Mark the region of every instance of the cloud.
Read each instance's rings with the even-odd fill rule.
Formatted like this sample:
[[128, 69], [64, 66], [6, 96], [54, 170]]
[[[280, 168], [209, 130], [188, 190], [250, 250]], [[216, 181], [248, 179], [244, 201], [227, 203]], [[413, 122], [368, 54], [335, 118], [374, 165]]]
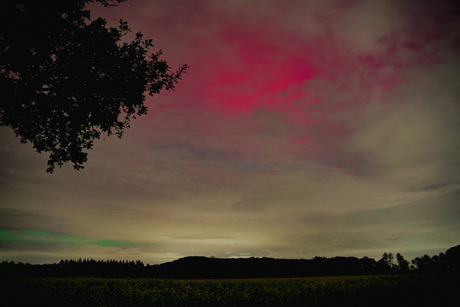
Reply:
[[[362, 129], [354, 134], [350, 143], [349, 149], [362, 152], [367, 158], [380, 166], [381, 177], [391, 178], [395, 183], [415, 187], [426, 186], [443, 182], [458, 181], [460, 148], [455, 140], [460, 130], [458, 119], [460, 112], [458, 101], [460, 94], [457, 88], [450, 85], [450, 80], [458, 80], [458, 61], [448, 63], [430, 71], [429, 75], [422, 75], [414, 79], [400, 90], [403, 94], [398, 99], [399, 105], [395, 106], [391, 112], [381, 113], [382, 106], [368, 109]], [[444, 79], [445, 81], [434, 81]]]
[[334, 19], [333, 23], [335, 36], [351, 47], [353, 51], [359, 54], [380, 53], [384, 47], [380, 40], [393, 32], [402, 26], [403, 22], [403, 17], [397, 9], [392, 1], [369, 0], [367, 1], [354, 1], [353, 5], [346, 6], [334, 15]]

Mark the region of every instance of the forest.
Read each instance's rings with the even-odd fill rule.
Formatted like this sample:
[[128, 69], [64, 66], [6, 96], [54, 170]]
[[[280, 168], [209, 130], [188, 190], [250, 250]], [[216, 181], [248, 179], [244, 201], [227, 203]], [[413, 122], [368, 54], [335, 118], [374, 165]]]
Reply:
[[1, 262], [0, 267], [0, 275], [4, 277], [95, 277], [118, 278], [153, 278], [186, 279], [255, 278], [271, 278], [337, 276], [403, 274], [419, 274], [456, 273], [460, 272], [460, 244], [432, 257], [425, 255], [417, 257], [409, 262], [400, 254], [384, 253], [381, 259], [377, 260], [367, 257], [360, 258], [352, 257], [316, 257], [312, 259], [280, 259], [263, 257], [259, 258], [223, 258], [192, 256], [161, 264], [151, 265], [139, 261], [92, 260], [94, 259], [62, 260], [58, 263], [37, 265], [27, 263]]

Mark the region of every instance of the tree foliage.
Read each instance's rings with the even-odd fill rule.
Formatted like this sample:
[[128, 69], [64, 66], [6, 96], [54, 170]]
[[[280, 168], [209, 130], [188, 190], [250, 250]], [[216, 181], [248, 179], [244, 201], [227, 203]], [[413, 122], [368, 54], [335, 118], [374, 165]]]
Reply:
[[104, 135], [116, 134], [119, 138], [129, 126], [130, 120], [147, 113], [144, 93], [151, 95], [158, 93], [163, 89], [172, 90], [186, 69], [186, 64], [173, 73], [165, 60], [160, 60], [161, 50], [151, 54], [152, 40], [144, 38], [139, 31], [132, 42], [123, 42], [123, 38], [129, 31], [127, 23], [121, 20], [117, 27], [108, 27], [103, 18], [91, 19], [90, 11], [84, 8], [89, 2], [98, 2], [105, 6], [114, 5], [125, 0], [75, 0], [71, 1], [53, 0], [5, 0], [0, 2], [0, 118], [0, 125], [11, 127], [22, 143], [31, 142], [36, 151], [49, 153], [48, 172], [53, 172], [56, 165], [60, 166], [70, 161], [77, 170], [83, 168], [82, 164], [87, 161], [87, 151], [92, 148], [94, 140]]
[[409, 262], [399, 253], [397, 253], [396, 257], [398, 265], [398, 267], [397, 265], [398, 270], [405, 272], [409, 270]]

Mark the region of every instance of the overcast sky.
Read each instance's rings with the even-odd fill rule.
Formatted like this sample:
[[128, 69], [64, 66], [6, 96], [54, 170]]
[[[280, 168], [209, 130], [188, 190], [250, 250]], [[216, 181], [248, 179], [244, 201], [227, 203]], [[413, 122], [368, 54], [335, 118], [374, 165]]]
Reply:
[[154, 40], [155, 50], [161, 49], [173, 70], [186, 62], [190, 67], [175, 91], [147, 98], [149, 113], [135, 121], [121, 139], [111, 137], [96, 142], [83, 171], [75, 171], [70, 164], [47, 175], [47, 156], [36, 153], [30, 144], [20, 144], [10, 128], [0, 127], [0, 261], [51, 263], [64, 259], [94, 259], [139, 260], [150, 264], [166, 262], [185, 256], [307, 258], [318, 256], [368, 256], [379, 260], [384, 252], [400, 253], [409, 260], [425, 254], [432, 256], [460, 243], [460, 11], [456, 1], [340, 0], [271, 1], [267, 0], [193, 1], [165, 1], [129, 0], [114, 9], [91, 4], [93, 17], [104, 16], [113, 26], [120, 18], [126, 20], [134, 33], [140, 31]]

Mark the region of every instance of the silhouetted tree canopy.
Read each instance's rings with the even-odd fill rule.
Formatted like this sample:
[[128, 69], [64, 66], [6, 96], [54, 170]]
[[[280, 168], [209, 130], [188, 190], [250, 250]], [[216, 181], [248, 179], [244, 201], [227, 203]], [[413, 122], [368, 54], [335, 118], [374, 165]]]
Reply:
[[90, 11], [84, 8], [89, 2], [98, 2], [105, 6], [114, 5], [125, 0], [2, 0], [0, 6], [0, 125], [11, 127], [22, 143], [31, 142], [36, 151], [49, 153], [48, 172], [53, 172], [56, 165], [60, 166], [70, 161], [77, 170], [83, 168], [82, 164], [87, 161], [87, 150], [92, 148], [94, 139], [99, 139], [102, 134], [122, 136], [123, 131], [129, 127], [130, 120], [147, 113], [144, 93], [157, 94], [163, 89], [172, 90], [188, 66], [184, 65], [175, 72], [169, 72], [170, 68], [164, 60], [160, 60], [161, 50], [149, 55], [149, 48], [153, 47], [152, 40], [144, 40], [141, 33], [137, 33], [133, 42], [124, 42], [122, 38], [129, 32], [128, 24], [120, 19], [119, 27], [108, 27], [103, 18], [91, 19]]
[[446, 251], [445, 255], [442, 255], [445, 257], [441, 257], [440, 256], [441, 260], [446, 260], [448, 266], [454, 270], [458, 273], [460, 272], [460, 244], [456, 246], [451, 248]]
[[409, 262], [399, 253], [397, 253], [396, 257], [398, 265], [398, 270], [405, 272], [409, 270]]

